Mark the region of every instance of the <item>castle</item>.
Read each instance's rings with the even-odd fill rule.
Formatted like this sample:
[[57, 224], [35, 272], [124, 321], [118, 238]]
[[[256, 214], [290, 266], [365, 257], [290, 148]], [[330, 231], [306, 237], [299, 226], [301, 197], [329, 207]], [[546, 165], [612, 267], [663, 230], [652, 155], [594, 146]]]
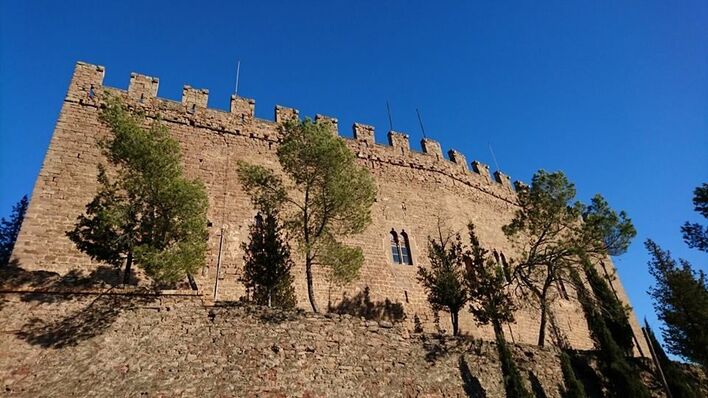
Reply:
[[[245, 293], [238, 277], [243, 264], [241, 245], [256, 214], [236, 175], [237, 161], [244, 161], [279, 169], [275, 149], [278, 144], [278, 126], [285, 121], [300, 117], [296, 109], [276, 106], [273, 121], [255, 118], [255, 100], [232, 95], [228, 112], [207, 108], [209, 91], [184, 86], [181, 102], [158, 98], [158, 78], [132, 73], [127, 91], [103, 86], [105, 67], [79, 62], [76, 66], [13, 253], [13, 261], [26, 270], [44, 270], [65, 274], [73, 270], [90, 272], [100, 266], [77, 250], [65, 235], [96, 192], [97, 164], [104, 161], [95, 141], [109, 132], [98, 119], [101, 98], [104, 92], [116, 94], [151, 118], [159, 118], [181, 145], [186, 176], [204, 181], [209, 197], [209, 235], [207, 260], [200, 273], [195, 277], [200, 293], [210, 301], [236, 300]], [[463, 230], [469, 221], [474, 223], [483, 246], [493, 251], [501, 263], [514, 256], [514, 249], [500, 229], [513, 218], [516, 193], [509, 177], [500, 172], [490, 174], [488, 166], [476, 161], [469, 163], [461, 152], [450, 150], [446, 159], [438, 142], [426, 138], [421, 141], [422, 153], [411, 149], [408, 135], [392, 131], [388, 133], [388, 145], [376, 144], [373, 126], [354, 123], [353, 138], [344, 138], [347, 144], [376, 179], [377, 195], [372, 211], [372, 222], [363, 233], [349, 238], [347, 242], [363, 248], [365, 260], [358, 279], [347, 287], [331, 286], [316, 270], [315, 287], [318, 302], [333, 307], [366, 291], [372, 302], [390, 302], [402, 307], [409, 321], [417, 317], [426, 328], [431, 328], [434, 320], [423, 289], [416, 279], [416, 267], [427, 265], [426, 244], [428, 236], [436, 236], [436, 220], [442, 219], [454, 230]], [[573, 298], [573, 292], [558, 286], [560, 298], [552, 305], [558, 324], [574, 348], [591, 349], [592, 343], [582, 309]], [[508, 339], [518, 343], [534, 344], [538, 336], [538, 317], [535, 308], [521, 308], [515, 324], [505, 326]], [[490, 328], [478, 327], [466, 309], [460, 315], [460, 328], [465, 333], [491, 340], [494, 334]], [[648, 357], [649, 352], [633, 312], [629, 318], [635, 334], [635, 354]], [[295, 269], [296, 291], [300, 306], [307, 307], [304, 268]], [[618, 279], [611, 286], [624, 304], [630, 304]], [[316, 114], [315, 120], [330, 122], [337, 129], [337, 119]], [[614, 269], [609, 257], [602, 265], [603, 272], [612, 273]], [[445, 328], [448, 318], [441, 314], [440, 322]]]

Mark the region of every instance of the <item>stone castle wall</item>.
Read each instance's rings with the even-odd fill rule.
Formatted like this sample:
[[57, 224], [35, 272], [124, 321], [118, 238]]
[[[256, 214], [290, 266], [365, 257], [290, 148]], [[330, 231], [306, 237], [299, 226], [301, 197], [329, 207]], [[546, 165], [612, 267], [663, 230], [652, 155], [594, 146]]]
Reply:
[[[444, 338], [430, 335], [411, 334], [402, 325], [330, 314], [320, 315], [304, 312], [279, 312], [251, 306], [204, 306], [200, 295], [170, 294], [149, 294], [111, 289], [106, 291], [78, 294], [0, 292], [0, 381], [1, 395], [8, 397], [97, 397], [114, 396], [137, 397], [191, 396], [226, 397], [364, 397], [384, 396], [399, 397], [505, 397], [495, 344], [476, 340]], [[549, 397], [558, 397], [563, 381], [556, 351], [531, 346], [511, 345], [511, 350], [527, 384]]]
[[[236, 176], [237, 162], [244, 161], [280, 169], [275, 153], [278, 142], [278, 128], [283, 121], [299, 116], [297, 110], [276, 106], [274, 121], [258, 119], [254, 116], [255, 100], [232, 96], [229, 113], [208, 108], [208, 91], [185, 86], [181, 102], [157, 98], [159, 79], [132, 73], [127, 92], [103, 86], [104, 67], [78, 63], [32, 196], [29, 208], [13, 254], [13, 262], [27, 270], [46, 270], [63, 274], [76, 270], [93, 272], [100, 266], [76, 250], [65, 235], [96, 192], [96, 165], [103, 160], [95, 142], [109, 132], [98, 120], [100, 102], [105, 92], [121, 96], [132, 107], [143, 112], [150, 118], [159, 118], [181, 144], [186, 174], [204, 181], [209, 195], [209, 251], [206, 263], [197, 279], [199, 290], [208, 298], [219, 300], [236, 300], [245, 293], [238, 279], [243, 263], [241, 246], [255, 213]], [[428, 330], [434, 321], [422, 288], [416, 280], [416, 268], [427, 264], [426, 247], [427, 237], [437, 235], [437, 219], [464, 235], [466, 222], [475, 222], [482, 245], [514, 258], [514, 249], [504, 236], [500, 227], [511, 220], [515, 207], [515, 193], [509, 177], [498, 172], [491, 175], [487, 166], [474, 161], [469, 168], [464, 155], [452, 149], [445, 158], [438, 142], [427, 139], [421, 143], [423, 153], [411, 150], [408, 135], [389, 132], [389, 146], [375, 143], [373, 127], [357, 123], [353, 127], [353, 139], [345, 139], [363, 165], [367, 166], [375, 178], [378, 192], [372, 210], [373, 223], [361, 234], [350, 238], [347, 242], [363, 247], [365, 260], [359, 280], [344, 288], [328, 284], [321, 273], [316, 275], [316, 297], [321, 307], [338, 305], [364, 296], [376, 306], [387, 300], [402, 307], [409, 321], [417, 316]], [[585, 349], [592, 347], [582, 310], [569, 290], [569, 299], [555, 300], [554, 314], [573, 347]], [[511, 341], [534, 344], [538, 334], [537, 310], [526, 307], [518, 313], [517, 321], [506, 330]], [[413, 265], [394, 264], [391, 259], [389, 233], [393, 230], [406, 233], [410, 241]], [[489, 340], [493, 335], [490, 329], [477, 327], [470, 314], [464, 312], [461, 316], [461, 329], [466, 333]], [[296, 290], [301, 307], [307, 308], [304, 269], [295, 269]], [[613, 285], [622, 301], [629, 303], [620, 283], [616, 281]], [[316, 120], [337, 125], [337, 120], [317, 114]], [[642, 335], [633, 315], [630, 320], [637, 336]], [[447, 317], [441, 313], [441, 325], [449, 330]], [[642, 339], [640, 346], [642, 353], [648, 353]], [[612, 273], [613, 267], [609, 258], [606, 264]]]

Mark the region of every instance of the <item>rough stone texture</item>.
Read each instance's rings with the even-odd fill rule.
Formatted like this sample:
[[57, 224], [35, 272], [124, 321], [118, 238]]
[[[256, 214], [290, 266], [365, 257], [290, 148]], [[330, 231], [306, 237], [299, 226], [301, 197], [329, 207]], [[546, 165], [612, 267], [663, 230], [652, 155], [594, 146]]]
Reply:
[[[173, 295], [107, 290], [101, 293], [81, 294], [0, 293], [2, 336], [0, 343], [0, 377], [3, 396], [16, 397], [126, 396], [321, 397], [385, 396], [420, 397], [504, 396], [496, 349], [493, 344], [478, 340], [445, 338], [411, 333], [399, 323], [369, 321], [345, 315], [327, 314], [322, 316], [304, 312], [285, 312], [241, 305], [204, 306], [199, 295]], [[522, 345], [511, 347], [524, 376], [536, 379], [548, 397], [558, 397], [562, 376], [555, 351]]]
[[[97, 164], [104, 161], [95, 143], [108, 132], [98, 119], [99, 108], [106, 93], [122, 96], [130, 106], [152, 118], [160, 118], [181, 145], [187, 176], [201, 179], [207, 187], [209, 199], [209, 250], [206, 263], [197, 277], [200, 292], [209, 300], [235, 300], [243, 295], [243, 288], [238, 281], [243, 262], [240, 244], [247, 236], [247, 229], [255, 213], [236, 176], [237, 161], [257, 163], [281, 171], [275, 153], [282, 122], [300, 117], [297, 110], [278, 106], [275, 110], [275, 122], [254, 118], [254, 100], [233, 96], [229, 112], [206, 108], [208, 92], [185, 87], [183, 100], [179, 102], [156, 97], [159, 79], [132, 73], [128, 92], [103, 86], [104, 67], [78, 62], [37, 182], [12, 258], [15, 265], [29, 271], [50, 271], [65, 275], [75, 272], [94, 273], [100, 266], [78, 251], [65, 235], [95, 193]], [[514, 258], [514, 249], [501, 232], [501, 226], [509, 222], [516, 207], [516, 195], [506, 175], [498, 174], [492, 179], [486, 166], [475, 161], [468, 171], [463, 154], [452, 152], [452, 161], [442, 158], [441, 145], [431, 140], [424, 141], [425, 154], [411, 149], [408, 135], [389, 132], [390, 146], [374, 143], [374, 127], [354, 124], [355, 138], [345, 141], [375, 177], [378, 191], [372, 210], [373, 223], [362, 233], [347, 240], [364, 249], [365, 261], [359, 280], [344, 288], [327, 284], [320, 270], [316, 270], [316, 296], [321, 306], [337, 307], [344, 303], [365, 299], [375, 306], [389, 309], [391, 302], [403, 309], [409, 323], [417, 316], [426, 330], [434, 330], [434, 319], [421, 286], [416, 280], [416, 267], [427, 265], [426, 238], [436, 234], [436, 219], [441, 218], [455, 231], [463, 231], [467, 222], [475, 222], [482, 245]], [[592, 347], [582, 310], [569, 291], [570, 300], [556, 299], [553, 309], [559, 324], [573, 347], [584, 350]], [[524, 308], [517, 314], [518, 321], [507, 328], [509, 339], [515, 342], [534, 344], [538, 334], [537, 309]], [[389, 235], [390, 230], [408, 233], [414, 266], [392, 264]], [[475, 338], [492, 339], [492, 329], [478, 327], [468, 312], [461, 313], [461, 329]], [[304, 270], [299, 267], [295, 271], [296, 290], [301, 308], [307, 308]], [[614, 287], [620, 298], [628, 303], [621, 285], [617, 280]], [[450, 330], [448, 317], [441, 313], [441, 327]], [[643, 336], [633, 315], [630, 320], [637, 336]], [[638, 354], [649, 355], [643, 339]], [[609, 258], [604, 264], [611, 274], [614, 267]]]

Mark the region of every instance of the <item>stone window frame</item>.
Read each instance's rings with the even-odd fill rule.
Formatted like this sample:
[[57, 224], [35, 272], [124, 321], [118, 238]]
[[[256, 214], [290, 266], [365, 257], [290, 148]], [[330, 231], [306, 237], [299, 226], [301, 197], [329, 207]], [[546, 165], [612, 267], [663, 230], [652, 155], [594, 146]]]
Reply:
[[394, 265], [414, 266], [413, 255], [413, 250], [410, 238], [405, 229], [401, 229], [398, 233], [394, 227], [389, 232], [389, 243], [387, 246], [389, 261]]

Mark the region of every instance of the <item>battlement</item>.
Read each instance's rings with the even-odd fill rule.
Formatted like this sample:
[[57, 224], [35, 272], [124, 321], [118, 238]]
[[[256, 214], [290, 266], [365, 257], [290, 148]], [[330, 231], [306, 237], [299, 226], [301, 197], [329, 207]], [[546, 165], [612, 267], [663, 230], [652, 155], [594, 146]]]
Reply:
[[[255, 100], [234, 95], [230, 99], [228, 112], [208, 107], [209, 90], [195, 88], [189, 85], [184, 85], [180, 102], [158, 97], [159, 78], [131, 72], [127, 91], [103, 86], [105, 67], [78, 62], [65, 100], [85, 104], [98, 105], [103, 91], [116, 93], [124, 97], [131, 105], [142, 108], [148, 115], [155, 114], [166, 120], [237, 134], [247, 134], [251, 137], [278, 141], [275, 127], [288, 121], [300, 119], [299, 111], [293, 108], [275, 105], [273, 121], [257, 119], [255, 115]], [[411, 150], [409, 134], [393, 131], [387, 133], [388, 145], [377, 144], [374, 126], [355, 122], [352, 127], [353, 139], [347, 139], [361, 157], [372, 157], [380, 161], [442, 173], [486, 191], [485, 185], [503, 197], [505, 191], [513, 193], [519, 185], [511, 183], [511, 178], [500, 171], [490, 174], [489, 167], [475, 160], [468, 165], [466, 157], [460, 152], [451, 148], [446, 159], [442, 147], [438, 141], [425, 137], [420, 142], [422, 152]], [[314, 118], [315, 122], [331, 124], [334, 133], [338, 134], [338, 118], [317, 114]]]

